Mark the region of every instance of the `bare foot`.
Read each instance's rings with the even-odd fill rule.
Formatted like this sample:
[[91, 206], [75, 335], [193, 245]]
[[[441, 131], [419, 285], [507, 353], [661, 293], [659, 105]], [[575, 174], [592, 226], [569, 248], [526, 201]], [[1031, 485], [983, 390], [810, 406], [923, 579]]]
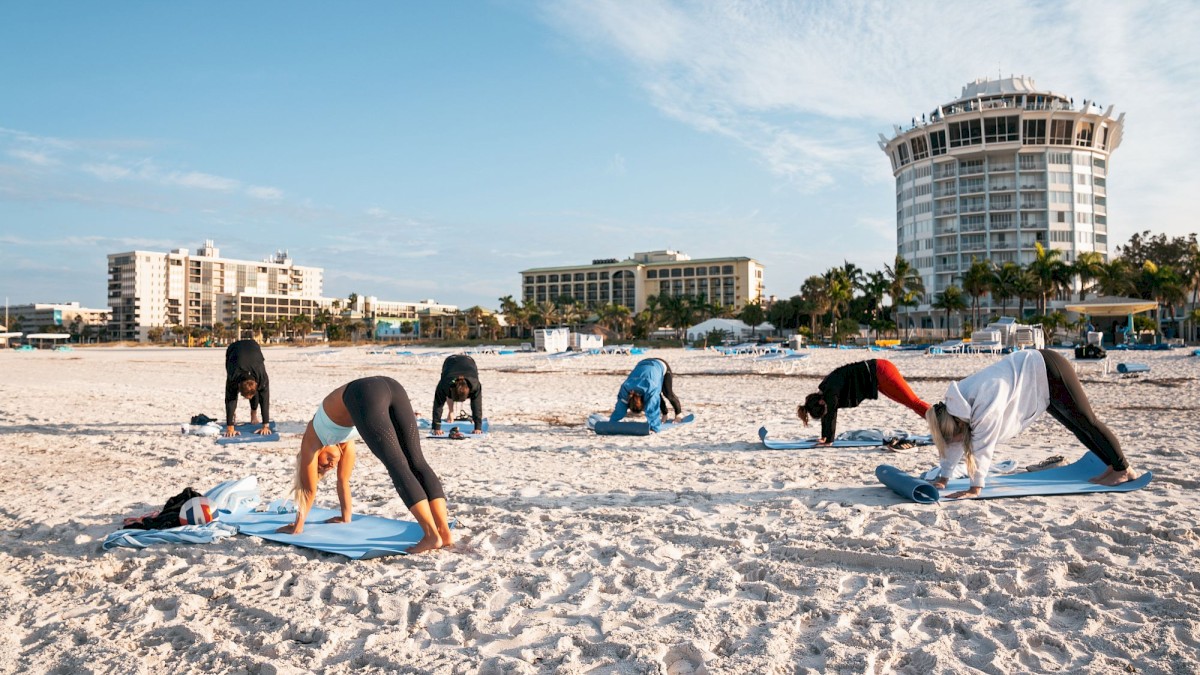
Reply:
[[436, 533], [427, 535], [415, 545], [406, 550], [406, 554], [417, 554], [440, 548], [443, 544], [441, 539]]
[[1088, 480], [1091, 483], [1106, 485], [1105, 481], [1107, 480], [1116, 473], [1110, 466], [1105, 472]]
[[453, 547], [453, 539], [450, 528], [448, 527], [443, 530], [439, 530], [438, 534], [441, 541], [441, 548]]
[[1097, 483], [1107, 486], [1113, 486], [1136, 480], [1137, 476], [1130, 467], [1123, 471], [1114, 471], [1106, 478], [1102, 479]]

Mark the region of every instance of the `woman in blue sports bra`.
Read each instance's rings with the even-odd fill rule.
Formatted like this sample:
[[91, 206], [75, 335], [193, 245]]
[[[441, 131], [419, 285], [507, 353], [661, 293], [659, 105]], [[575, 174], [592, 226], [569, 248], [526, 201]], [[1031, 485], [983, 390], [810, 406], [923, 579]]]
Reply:
[[333, 391], [324, 399], [305, 431], [297, 458], [294, 482], [294, 493], [297, 510], [295, 523], [279, 528], [282, 533], [300, 534], [312, 506], [318, 482], [329, 471], [336, 470], [338, 496], [342, 514], [326, 522], [351, 522], [352, 508], [349, 481], [355, 461], [355, 445], [347, 440], [356, 427], [363, 441], [386, 468], [398, 493], [422, 529], [425, 536], [407, 553], [419, 553], [452, 545], [452, 540], [444, 492], [439, 478], [423, 457], [416, 418], [405, 390], [399, 383], [389, 377], [375, 376], [353, 381]]

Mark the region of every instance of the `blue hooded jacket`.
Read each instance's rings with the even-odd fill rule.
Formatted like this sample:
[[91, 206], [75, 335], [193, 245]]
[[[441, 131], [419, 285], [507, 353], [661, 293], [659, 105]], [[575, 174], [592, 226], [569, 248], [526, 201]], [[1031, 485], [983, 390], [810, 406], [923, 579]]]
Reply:
[[656, 433], [660, 431], [662, 423], [661, 394], [663, 380], [667, 370], [666, 364], [661, 359], [651, 358], [640, 361], [635, 367], [620, 388], [616, 406], [609, 420], [611, 422], [621, 421], [627, 414], [630, 393], [636, 391], [641, 393], [645, 407], [644, 412], [651, 431]]

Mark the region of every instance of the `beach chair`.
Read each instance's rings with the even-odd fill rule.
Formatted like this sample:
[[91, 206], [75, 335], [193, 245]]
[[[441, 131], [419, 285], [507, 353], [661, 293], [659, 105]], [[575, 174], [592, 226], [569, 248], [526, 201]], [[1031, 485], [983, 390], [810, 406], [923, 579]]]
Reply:
[[964, 340], [947, 340], [939, 344], [931, 346], [926, 350], [926, 355], [933, 356], [962, 354], [964, 349]]
[[984, 353], [999, 354], [1003, 349], [1003, 339], [1000, 331], [991, 329], [982, 329], [974, 332], [971, 339], [970, 350], [975, 353]]

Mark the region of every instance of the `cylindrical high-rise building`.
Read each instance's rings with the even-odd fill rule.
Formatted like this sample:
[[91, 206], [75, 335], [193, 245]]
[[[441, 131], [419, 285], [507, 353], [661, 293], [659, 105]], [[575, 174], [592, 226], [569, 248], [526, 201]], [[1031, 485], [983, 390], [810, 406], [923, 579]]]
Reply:
[[[989, 259], [999, 266], [1011, 261], [1026, 266], [1036, 257], [1036, 244], [1062, 250], [1061, 260], [1073, 263], [1082, 252], [1097, 251], [1108, 261], [1106, 185], [1109, 156], [1121, 142], [1124, 114], [1113, 118], [1113, 109], [1085, 99], [1078, 105], [1073, 99], [1038, 89], [1031, 78], [1018, 77], [995, 80], [978, 80], [965, 86], [959, 98], [915, 119], [909, 129], [896, 128], [890, 141], [880, 134], [880, 147], [890, 157], [896, 182], [897, 253], [918, 269], [927, 291], [919, 306], [900, 313], [900, 327], [943, 328], [944, 313], [931, 312], [930, 302], [947, 287], [958, 284], [974, 259]], [[989, 313], [998, 306], [985, 297]]]

